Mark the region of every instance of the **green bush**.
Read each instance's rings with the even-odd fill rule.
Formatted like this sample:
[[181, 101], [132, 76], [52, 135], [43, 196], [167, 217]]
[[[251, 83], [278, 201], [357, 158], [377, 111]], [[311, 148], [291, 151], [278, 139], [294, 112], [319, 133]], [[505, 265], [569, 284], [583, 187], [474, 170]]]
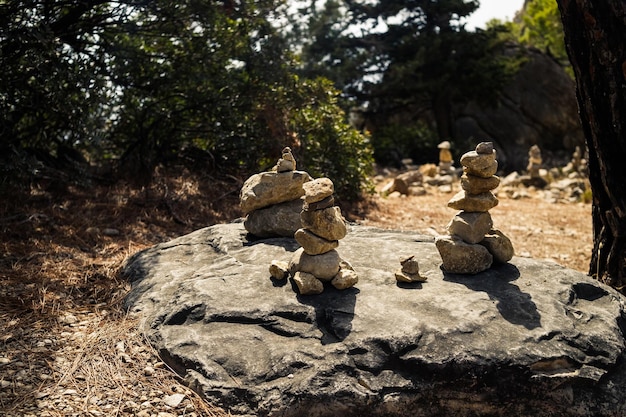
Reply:
[[302, 99], [302, 105], [294, 109], [291, 120], [293, 130], [300, 146], [296, 151], [300, 167], [315, 177], [327, 177], [332, 180], [339, 198], [352, 201], [360, 197], [362, 191], [373, 189], [369, 179], [373, 165], [373, 153], [367, 136], [354, 129], [347, 123], [345, 113], [338, 104], [339, 93], [328, 79], [319, 78], [314, 80], [306, 80], [299, 83], [298, 93]]
[[420, 164], [438, 161], [438, 151], [437, 147], [438, 141], [436, 133], [427, 127], [424, 123], [419, 122], [414, 124], [388, 124], [376, 130], [372, 135], [372, 143], [374, 150], [374, 156], [377, 162], [385, 166], [394, 166], [399, 167], [401, 160], [405, 158], [411, 158], [415, 163]]

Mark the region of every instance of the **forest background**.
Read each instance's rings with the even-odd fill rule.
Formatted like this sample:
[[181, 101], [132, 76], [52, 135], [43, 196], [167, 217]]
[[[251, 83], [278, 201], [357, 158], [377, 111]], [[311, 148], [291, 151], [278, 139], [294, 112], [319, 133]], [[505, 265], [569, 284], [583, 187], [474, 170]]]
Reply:
[[[213, 415], [219, 414], [177, 381], [136, 332], [134, 323], [119, 306], [128, 287], [117, 274], [122, 261], [133, 252], [202, 227], [239, 218], [238, 191], [247, 176], [271, 168], [285, 146], [291, 146], [300, 169], [333, 179], [346, 218], [377, 226], [427, 231], [450, 220], [444, 204], [449, 195], [416, 196], [414, 201], [374, 199], [374, 175], [383, 168], [400, 168], [405, 157], [417, 164], [437, 162], [437, 143], [449, 139], [458, 155], [475, 147], [475, 140], [454, 135], [455, 110], [468, 101], [477, 101], [487, 109], [498, 104], [500, 91], [526, 62], [525, 50], [535, 49], [559, 62], [570, 73], [556, 1], [529, 0], [512, 22], [491, 21], [484, 29], [465, 30], [463, 20], [477, 9], [479, 1], [444, 0], [407, 2], [305, 1], [290, 3], [278, 0], [204, 1], [1, 1], [0, 5], [0, 249], [0, 411], [6, 415], [137, 415], [142, 411]], [[556, 222], [548, 203], [534, 201], [503, 202], [493, 219], [500, 224], [515, 213], [509, 232], [519, 254], [553, 259], [578, 270], [586, 270], [591, 250], [590, 204], [560, 206]], [[186, 399], [172, 408], [163, 398], [182, 392]]]
[[302, 168], [316, 176], [327, 176], [335, 181], [340, 199], [355, 200], [366, 190], [373, 163], [398, 166], [402, 158], [413, 158], [416, 164], [436, 161], [436, 143], [450, 139], [459, 150], [471, 149], [471, 139], [454, 136], [455, 107], [474, 100], [487, 107], [497, 105], [499, 92], [524, 62], [524, 54], [505, 54], [510, 43], [539, 48], [568, 66], [557, 7], [554, 1], [530, 0], [514, 23], [493, 21], [485, 29], [465, 30], [463, 20], [477, 9], [479, 2], [457, 0], [365, 3], [336, 1], [288, 3], [280, 0], [182, 2], [132, 1], [61, 2], [15, 1], [2, 3], [0, 96], [3, 191], [34, 181], [56, 187], [128, 180], [140, 186], [149, 184], [156, 167], [180, 164], [206, 172], [243, 177], [270, 167], [284, 146], [290, 146]]

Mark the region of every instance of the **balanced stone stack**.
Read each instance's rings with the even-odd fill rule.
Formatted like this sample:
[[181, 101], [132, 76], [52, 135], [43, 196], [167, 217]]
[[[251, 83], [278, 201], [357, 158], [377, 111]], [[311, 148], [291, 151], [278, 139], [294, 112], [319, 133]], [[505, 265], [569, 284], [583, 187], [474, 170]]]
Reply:
[[438, 175], [453, 175], [455, 171], [453, 164], [452, 154], [450, 150], [451, 145], [449, 141], [443, 141], [438, 145], [439, 153]]
[[454, 182], [456, 174], [456, 170], [453, 164], [452, 154], [450, 150], [451, 145], [449, 141], [444, 141], [438, 144], [439, 152], [439, 162], [437, 167], [436, 174], [434, 177], [427, 179], [427, 183], [433, 186], [437, 186], [441, 192], [452, 192], [452, 183]]
[[420, 282], [425, 282], [428, 277], [424, 277], [419, 274], [419, 265], [413, 254], [409, 256], [404, 256], [400, 258], [401, 268], [396, 271], [394, 275], [395, 275], [396, 281], [401, 282], [409, 283]]
[[304, 203], [302, 199], [304, 193], [303, 184], [313, 179], [307, 172], [296, 170], [296, 163], [290, 148], [286, 147], [282, 150], [282, 155], [275, 166], [269, 171], [256, 174], [247, 179], [243, 185], [240, 194], [240, 206], [246, 218], [243, 223], [247, 231], [256, 236], [264, 238], [278, 236], [293, 237], [296, 230], [300, 229], [300, 213]]
[[528, 162], [527, 168], [528, 174], [521, 177], [521, 183], [528, 187], [533, 186], [537, 188], [543, 188], [547, 185], [547, 181], [542, 176], [540, 172], [542, 164], [542, 159], [541, 150], [538, 145], [532, 145], [529, 150], [528, 157], [529, 157]]
[[440, 236], [435, 239], [436, 246], [443, 260], [443, 268], [446, 272], [464, 274], [475, 274], [490, 268], [493, 262], [506, 263], [513, 257], [514, 251], [510, 240], [501, 232], [493, 227], [493, 223], [489, 210], [498, 204], [498, 200], [492, 192], [499, 184], [500, 180], [496, 175], [498, 164], [496, 158], [496, 153], [491, 142], [483, 142], [478, 144], [475, 150], [465, 153], [460, 160], [464, 172], [461, 178], [461, 185], [463, 190], [458, 193], [449, 201], [448, 206], [455, 209], [460, 210], [448, 225], [449, 235]]
[[305, 193], [304, 204], [300, 217], [302, 227], [295, 232], [295, 239], [302, 246], [294, 254], [288, 266], [288, 270], [302, 295], [322, 293], [324, 289], [324, 282], [330, 282], [336, 289], [345, 289], [354, 285], [358, 280], [358, 276], [349, 263], [343, 261], [336, 250], [340, 239], [344, 238], [347, 233], [347, 226], [339, 208], [334, 205], [334, 186], [331, 180], [327, 178], [320, 178], [303, 184]]

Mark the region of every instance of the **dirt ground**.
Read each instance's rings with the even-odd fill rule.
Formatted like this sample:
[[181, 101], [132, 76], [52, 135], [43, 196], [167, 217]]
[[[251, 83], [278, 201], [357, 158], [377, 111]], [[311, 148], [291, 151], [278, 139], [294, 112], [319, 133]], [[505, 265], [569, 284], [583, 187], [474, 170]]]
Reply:
[[[544, 198], [544, 191], [530, 188], [524, 190], [528, 197], [517, 199], [507, 198], [506, 194], [497, 192], [500, 203], [490, 211], [495, 228], [500, 230], [511, 239], [517, 256], [551, 260], [567, 267], [588, 273], [592, 244], [591, 204], [579, 202], [573, 203], [553, 203]], [[346, 214], [348, 218], [360, 224], [398, 230], [411, 230], [435, 236], [446, 233], [446, 227], [457, 211], [447, 207], [447, 203], [452, 196], [461, 189], [459, 184], [454, 184], [452, 192], [441, 192], [435, 187], [427, 188], [427, 194], [420, 196], [373, 196], [365, 206], [355, 208], [353, 213]]]
[[[240, 216], [237, 197], [242, 180], [162, 171], [152, 186], [138, 190], [124, 185], [92, 187], [88, 189], [71, 188], [53, 193], [37, 186], [0, 201], [0, 416], [221, 416], [227, 414], [208, 405], [179, 381], [137, 331], [137, 321], [122, 310], [121, 302], [129, 287], [118, 272], [126, 258], [141, 249], [212, 224], [230, 221]], [[555, 204], [547, 202], [539, 192], [531, 191], [528, 198], [514, 200], [505, 198], [491, 212], [494, 224], [512, 240], [517, 255], [551, 260], [586, 273], [592, 247], [590, 204], [580, 203]], [[390, 197], [374, 196], [343, 211], [346, 218], [355, 223], [392, 229], [411, 230], [430, 235], [444, 234], [446, 225], [456, 212], [445, 205], [452, 195], [433, 188], [424, 196]]]

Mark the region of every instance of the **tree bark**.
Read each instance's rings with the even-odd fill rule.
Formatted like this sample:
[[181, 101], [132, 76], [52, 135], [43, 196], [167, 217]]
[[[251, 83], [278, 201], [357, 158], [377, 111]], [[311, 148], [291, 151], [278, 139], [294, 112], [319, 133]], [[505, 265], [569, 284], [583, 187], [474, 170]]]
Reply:
[[593, 198], [592, 216], [594, 245], [591, 260], [589, 274], [599, 280], [619, 288], [626, 287], [625, 259], [626, 241], [626, 77], [626, 3], [622, 0], [558, 0], [564, 30], [566, 47], [575, 75], [580, 117], [589, 153], [589, 172]]

